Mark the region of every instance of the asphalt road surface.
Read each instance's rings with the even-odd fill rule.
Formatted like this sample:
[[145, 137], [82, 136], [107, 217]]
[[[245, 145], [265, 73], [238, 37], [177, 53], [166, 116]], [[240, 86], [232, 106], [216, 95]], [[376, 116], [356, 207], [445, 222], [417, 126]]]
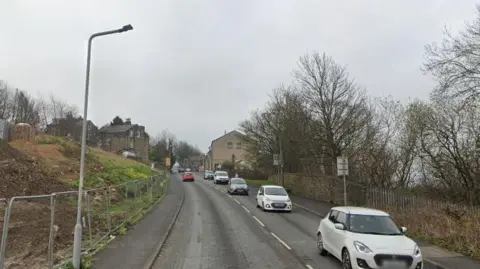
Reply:
[[[226, 194], [226, 185], [216, 185], [210, 180], [204, 180], [202, 173], [197, 173], [196, 181], [182, 183], [186, 196], [185, 203], [170, 236], [155, 263], [152, 269], [233, 269], [258, 268], [295, 269], [300, 268], [317, 269], [342, 269], [341, 263], [330, 256], [324, 257], [320, 256], [316, 249], [316, 239], [315, 234], [319, 221], [318, 217], [304, 210], [294, 207], [291, 213], [264, 212], [256, 207], [255, 198], [256, 191], [247, 196], [233, 195]], [[174, 176], [172, 180], [180, 180], [180, 176]], [[426, 269], [434, 269], [427, 266]]]

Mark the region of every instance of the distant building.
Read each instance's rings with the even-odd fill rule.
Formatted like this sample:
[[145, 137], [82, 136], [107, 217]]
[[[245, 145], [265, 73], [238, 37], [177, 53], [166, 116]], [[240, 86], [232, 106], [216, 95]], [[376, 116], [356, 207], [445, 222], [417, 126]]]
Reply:
[[[81, 140], [83, 124], [83, 119], [80, 117], [75, 117], [66, 115], [68, 116], [64, 118], [54, 118], [51, 123], [47, 125], [46, 130], [46, 134], [54, 136], [67, 137], [71, 137], [79, 142]], [[87, 119], [87, 144], [91, 146], [96, 146], [98, 142], [98, 127], [91, 121]]]
[[104, 126], [98, 131], [99, 135], [99, 146], [104, 150], [117, 153], [121, 153], [125, 151], [134, 152], [141, 160], [148, 161], [150, 146], [149, 136], [145, 129], [145, 127], [137, 124], [131, 124], [130, 119], [127, 119], [124, 125]]
[[226, 162], [232, 162], [232, 160], [236, 163], [243, 163], [246, 161], [246, 157], [245, 146], [243, 140], [243, 134], [235, 130], [233, 130], [214, 140], [211, 143], [210, 149], [206, 157], [206, 164], [205, 169], [212, 170], [216, 169], [217, 165], [222, 164]]

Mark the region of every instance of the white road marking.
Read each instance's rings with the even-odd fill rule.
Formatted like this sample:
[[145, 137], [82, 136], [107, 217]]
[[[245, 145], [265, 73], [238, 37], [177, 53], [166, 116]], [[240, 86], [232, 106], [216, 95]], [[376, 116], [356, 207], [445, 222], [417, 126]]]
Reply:
[[254, 219], [263, 227], [265, 227], [265, 224], [260, 221], [256, 216], [253, 216]]
[[275, 234], [272, 232], [271, 231], [271, 235], [277, 239], [283, 246], [289, 250], [291, 250], [290, 246], [289, 246]]
[[233, 199], [237, 204], [241, 204], [239, 201], [234, 198]]
[[250, 210], [248, 209], [244, 206], [242, 206], [243, 209], [249, 213], [250, 213]]
[[313, 267], [307, 264], [305, 266], [309, 269], [313, 269]]

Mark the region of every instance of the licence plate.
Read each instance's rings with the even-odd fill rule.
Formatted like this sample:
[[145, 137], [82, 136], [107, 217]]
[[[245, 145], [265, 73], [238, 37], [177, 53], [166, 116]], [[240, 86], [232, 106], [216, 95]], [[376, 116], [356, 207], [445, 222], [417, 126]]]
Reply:
[[388, 260], [384, 261], [382, 265], [383, 265], [382, 268], [389, 269], [403, 269], [407, 268], [407, 264], [405, 262], [401, 261], [391, 261]]

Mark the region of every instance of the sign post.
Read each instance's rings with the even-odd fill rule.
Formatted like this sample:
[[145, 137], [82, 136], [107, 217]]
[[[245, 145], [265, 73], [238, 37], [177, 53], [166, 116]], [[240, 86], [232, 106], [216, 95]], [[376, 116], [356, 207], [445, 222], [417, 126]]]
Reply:
[[347, 203], [347, 187], [346, 178], [348, 175], [348, 161], [347, 157], [346, 157], [340, 156], [342, 157], [337, 157], [337, 172], [338, 176], [342, 176], [343, 177], [344, 193], [344, 204], [346, 207]]
[[277, 172], [278, 180], [280, 180], [280, 167], [281, 163], [280, 154], [273, 154], [273, 165], [276, 166], [277, 166]]

